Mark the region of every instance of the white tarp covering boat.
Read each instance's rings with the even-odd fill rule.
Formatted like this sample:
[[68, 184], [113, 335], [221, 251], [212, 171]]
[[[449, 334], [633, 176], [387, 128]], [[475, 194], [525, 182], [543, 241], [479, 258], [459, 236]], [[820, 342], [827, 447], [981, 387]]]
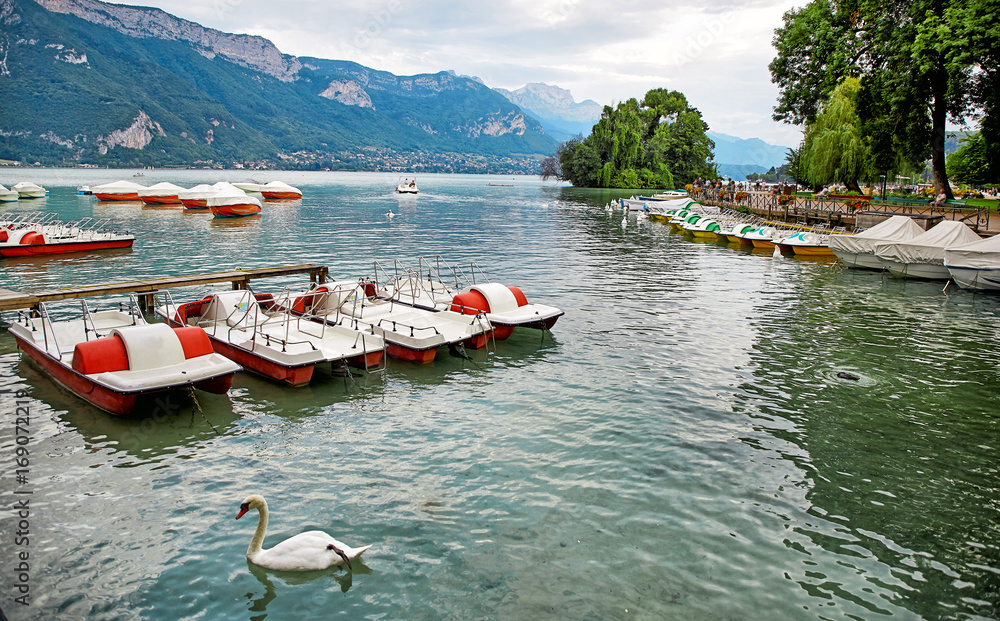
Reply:
[[1000, 290], [1000, 235], [984, 239], [960, 246], [950, 247], [945, 250], [944, 257], [944, 264], [948, 269], [953, 279], [963, 288], [979, 290]]
[[900, 242], [910, 240], [925, 232], [913, 219], [906, 216], [893, 216], [873, 227], [855, 235], [834, 234], [830, 236], [829, 247], [842, 262], [849, 267], [856, 267], [880, 270], [884, 269], [884, 264], [874, 255], [876, 245], [889, 242]]
[[979, 236], [963, 223], [955, 221], [944, 221], [922, 234], [908, 241], [876, 244], [875, 254], [895, 276], [902, 277], [949, 280], [952, 276], [944, 266], [944, 254], [946, 248], [968, 244], [980, 240]]
[[186, 189], [168, 182], [161, 182], [148, 187], [141, 187], [136, 191], [140, 199], [147, 203], [175, 203], [179, 202], [178, 194]]
[[146, 186], [124, 180], [114, 182], [91, 187], [91, 192], [99, 200], [139, 200], [138, 191]]

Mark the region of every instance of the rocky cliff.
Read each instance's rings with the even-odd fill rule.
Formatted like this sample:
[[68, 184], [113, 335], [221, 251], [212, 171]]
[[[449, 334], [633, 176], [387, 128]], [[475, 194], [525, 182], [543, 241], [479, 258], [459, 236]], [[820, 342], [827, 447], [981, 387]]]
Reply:
[[159, 9], [118, 5], [91, 0], [34, 0], [50, 11], [74, 15], [87, 21], [114, 29], [124, 34], [135, 37], [149, 37], [188, 42], [207, 58], [220, 55], [233, 62], [285, 81], [293, 80], [301, 65], [296, 57], [283, 54], [268, 40], [260, 36], [228, 34], [171, 15]]

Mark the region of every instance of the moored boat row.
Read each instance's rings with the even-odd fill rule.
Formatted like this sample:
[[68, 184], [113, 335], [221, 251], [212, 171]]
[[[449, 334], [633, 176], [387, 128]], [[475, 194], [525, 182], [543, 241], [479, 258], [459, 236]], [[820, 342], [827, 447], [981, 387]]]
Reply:
[[87, 188], [99, 201], [140, 201], [149, 205], [182, 205], [188, 209], [197, 210], [202, 209], [209, 210], [217, 217], [238, 217], [261, 213], [261, 199], [270, 200], [296, 199], [302, 197], [302, 191], [279, 180], [263, 184], [251, 182], [200, 184], [188, 189], [166, 182], [147, 187], [127, 180], [113, 182]]
[[[667, 217], [673, 231], [681, 231], [696, 238], [712, 238], [744, 246], [810, 257], [835, 257], [848, 267], [889, 271], [895, 277], [931, 280], [954, 280], [960, 287], [975, 290], [1000, 290], [1000, 238], [982, 238], [966, 225], [956, 221], [944, 221], [925, 231], [907, 216], [892, 216], [870, 229], [852, 235], [841, 230], [764, 222], [760, 219], [729, 211], [718, 214], [708, 214], [695, 203], [659, 213], [661, 219]], [[645, 202], [642, 209], [651, 211], [656, 208]], [[632, 203], [623, 201], [622, 205], [627, 213]]]
[[[549, 330], [563, 313], [554, 307], [529, 303], [520, 289], [489, 282], [478, 266], [451, 268], [439, 257], [418, 259], [418, 269], [409, 270], [396, 261], [390, 273], [377, 263], [374, 278], [327, 283], [296, 291], [289, 289], [273, 294], [242, 290], [212, 293], [198, 300], [176, 303], [167, 292], [155, 294], [155, 312], [165, 323], [148, 325], [132, 296], [126, 309], [95, 311], [84, 301], [82, 318], [52, 320], [48, 306], [40, 303], [37, 314], [20, 313], [10, 330], [21, 349], [59, 383], [99, 407], [124, 417], [141, 410], [141, 397], [163, 391], [196, 388], [225, 393], [235, 372], [246, 369], [292, 387], [308, 384], [319, 365], [375, 371], [384, 369], [386, 356], [422, 363], [430, 362], [442, 346], [465, 358], [467, 349], [480, 349], [508, 337], [517, 327]], [[459, 288], [467, 274], [473, 280]], [[445, 283], [443, 266], [451, 270]]]

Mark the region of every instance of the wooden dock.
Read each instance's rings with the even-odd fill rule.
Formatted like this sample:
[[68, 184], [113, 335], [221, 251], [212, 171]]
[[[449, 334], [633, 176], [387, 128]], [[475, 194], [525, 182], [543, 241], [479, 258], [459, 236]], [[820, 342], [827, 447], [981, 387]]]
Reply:
[[164, 289], [213, 284], [223, 282], [230, 282], [233, 289], [246, 289], [253, 279], [301, 274], [309, 274], [311, 283], [323, 284], [328, 276], [328, 267], [314, 264], [301, 264], [297, 265], [247, 269], [157, 278], [142, 280], [84, 286], [62, 289], [57, 289], [26, 293], [0, 289], [0, 311], [36, 308], [39, 303], [69, 299], [128, 293], [139, 294], [141, 305], [149, 307], [153, 293]]

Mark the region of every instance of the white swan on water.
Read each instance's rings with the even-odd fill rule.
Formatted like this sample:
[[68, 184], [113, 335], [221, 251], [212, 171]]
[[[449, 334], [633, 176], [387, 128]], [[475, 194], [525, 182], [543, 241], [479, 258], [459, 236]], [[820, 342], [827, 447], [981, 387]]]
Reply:
[[360, 555], [372, 546], [368, 545], [358, 548], [353, 548], [339, 541], [322, 531], [308, 531], [287, 539], [269, 549], [261, 549], [266, 532], [268, 520], [268, 510], [266, 500], [261, 496], [256, 494], [247, 497], [241, 504], [236, 520], [254, 508], [259, 511], [258, 525], [245, 555], [251, 563], [269, 569], [281, 571], [300, 571], [319, 570], [346, 563], [351, 568], [350, 560]]

